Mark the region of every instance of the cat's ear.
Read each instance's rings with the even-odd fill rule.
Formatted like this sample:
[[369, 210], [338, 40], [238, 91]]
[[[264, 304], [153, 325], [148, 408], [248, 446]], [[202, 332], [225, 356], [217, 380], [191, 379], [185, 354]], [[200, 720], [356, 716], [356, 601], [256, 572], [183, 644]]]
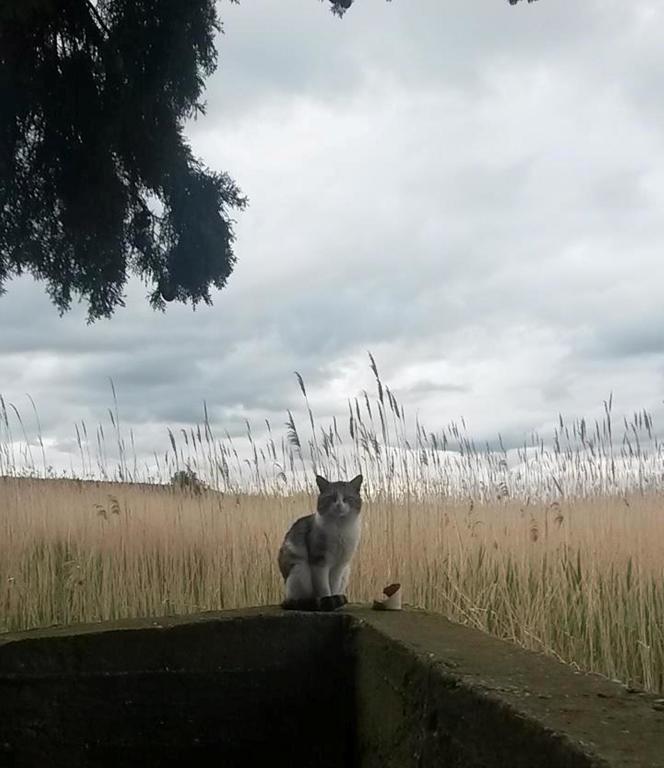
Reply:
[[363, 480], [363, 476], [360, 474], [351, 480], [349, 484], [356, 493], [359, 493]]
[[330, 482], [323, 477], [317, 474], [316, 478], [316, 482], [320, 492], [323, 493], [326, 491], [330, 484]]

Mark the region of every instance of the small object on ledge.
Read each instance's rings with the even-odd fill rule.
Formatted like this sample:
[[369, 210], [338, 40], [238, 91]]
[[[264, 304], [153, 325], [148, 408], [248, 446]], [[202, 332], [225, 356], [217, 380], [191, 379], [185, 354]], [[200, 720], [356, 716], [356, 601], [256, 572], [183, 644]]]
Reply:
[[402, 605], [401, 598], [401, 584], [395, 583], [387, 586], [383, 591], [384, 597], [379, 600], [374, 600], [373, 605], [373, 610], [401, 610]]

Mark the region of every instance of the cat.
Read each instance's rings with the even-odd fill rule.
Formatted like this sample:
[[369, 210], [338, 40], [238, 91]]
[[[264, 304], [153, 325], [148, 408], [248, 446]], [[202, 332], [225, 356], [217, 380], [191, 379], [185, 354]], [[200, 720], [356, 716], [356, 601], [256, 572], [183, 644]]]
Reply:
[[349, 481], [331, 482], [321, 476], [315, 476], [319, 492], [316, 512], [298, 519], [287, 532], [278, 554], [278, 564], [285, 583], [285, 599], [281, 606], [286, 609], [313, 610], [334, 610], [348, 603], [345, 594], [350, 573], [350, 563], [360, 540], [361, 528], [360, 512], [362, 505], [360, 490], [363, 479], [361, 474]]

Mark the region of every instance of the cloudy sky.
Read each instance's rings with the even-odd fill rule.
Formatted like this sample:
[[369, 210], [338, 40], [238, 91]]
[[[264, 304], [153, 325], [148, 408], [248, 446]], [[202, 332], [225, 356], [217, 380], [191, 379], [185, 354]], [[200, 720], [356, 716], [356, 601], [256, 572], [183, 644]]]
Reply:
[[141, 284], [130, 286], [126, 307], [109, 320], [86, 326], [84, 307], [59, 318], [40, 285], [27, 278], [14, 281], [0, 300], [0, 392], [23, 413], [28, 433], [35, 432], [28, 392], [35, 400], [53, 464], [67, 466], [76, 422], [107, 423], [112, 400], [108, 377], [115, 381], [123, 423], [133, 426], [140, 455], [167, 448], [166, 424], [176, 429], [200, 421], [204, 399], [215, 426], [240, 434], [246, 416], [259, 434], [264, 417], [281, 426], [288, 408], [301, 412], [301, 397], [292, 371], [301, 371], [320, 419], [344, 412], [346, 400], [372, 384], [366, 350], [373, 351], [384, 378], [412, 414], [434, 430], [462, 416], [480, 440], [501, 432], [517, 443], [534, 428], [547, 432], [558, 414], [594, 416], [612, 391], [617, 410], [661, 409], [664, 379], [664, 98], [662, 91], [664, 5], [658, 0], [542, 0], [510, 6], [506, 0], [358, 0], [342, 21], [316, 0], [246, 0], [240, 5], [220, 4], [225, 33], [220, 39], [220, 67], [207, 86], [208, 115], [187, 128], [195, 152], [212, 168], [229, 171], [250, 199], [250, 208], [238, 216], [237, 269], [211, 309], [170, 306], [165, 315], [149, 310]]

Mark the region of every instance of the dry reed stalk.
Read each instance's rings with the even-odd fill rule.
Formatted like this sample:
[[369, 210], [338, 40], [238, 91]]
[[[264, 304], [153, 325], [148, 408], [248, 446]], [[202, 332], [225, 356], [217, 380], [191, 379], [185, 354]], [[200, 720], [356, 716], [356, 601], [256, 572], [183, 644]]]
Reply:
[[[442, 612], [450, 617], [528, 647], [549, 653], [577, 666], [656, 691], [664, 689], [664, 568], [663, 563], [664, 517], [659, 496], [636, 496], [628, 498], [601, 497], [554, 504], [503, 501], [485, 505], [440, 498], [373, 499], [363, 511], [365, 529], [350, 588], [352, 599], [370, 602], [390, 580], [402, 582], [406, 602]], [[288, 523], [312, 509], [313, 498], [305, 494], [291, 496], [259, 494], [180, 493], [168, 488], [52, 480], [0, 479], [0, 629], [9, 630], [60, 623], [199, 611], [278, 602], [282, 593], [274, 555]]]

